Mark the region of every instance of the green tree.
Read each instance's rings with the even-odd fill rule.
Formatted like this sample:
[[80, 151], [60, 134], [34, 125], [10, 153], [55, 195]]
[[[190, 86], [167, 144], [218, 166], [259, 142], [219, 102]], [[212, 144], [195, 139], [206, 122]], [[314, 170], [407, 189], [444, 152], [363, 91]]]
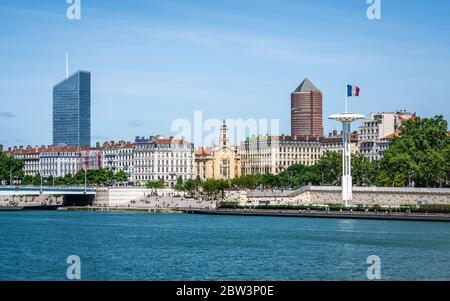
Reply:
[[225, 180], [221, 179], [223, 180], [217, 180], [216, 182], [217, 190], [221, 192], [221, 197], [223, 200], [224, 196], [224, 192], [225, 190], [230, 188], [231, 186], [231, 184], [229, 180]]
[[267, 173], [263, 175], [262, 176], [259, 180], [259, 183], [266, 188], [271, 189], [276, 188], [274, 187], [279, 187], [281, 183], [280, 178], [281, 177], [268, 173]]
[[156, 189], [160, 189], [165, 188], [165, 184], [163, 180], [158, 180], [160, 181], [152, 181], [148, 182], [145, 186], [146, 186], [146, 188]]
[[[76, 179], [72, 176], [73, 175], [69, 173], [65, 175], [62, 180], [63, 181], [63, 185], [73, 185], [77, 184], [76, 181]], [[38, 176], [34, 177], [37, 178], [38, 178]]]
[[[450, 152], [450, 138], [448, 134], [448, 127], [447, 123], [442, 116], [435, 116], [435, 117], [422, 119], [410, 120], [402, 124], [400, 131], [401, 135], [395, 138], [385, 153], [380, 163], [380, 174], [377, 178], [383, 180], [384, 184], [391, 186], [404, 186], [413, 180], [416, 186], [425, 187], [441, 187], [450, 180], [449, 154]], [[379, 180], [376, 184], [381, 184]]]
[[126, 182], [130, 179], [129, 178], [127, 174], [124, 170], [121, 170], [114, 175], [114, 180], [117, 182]]
[[221, 190], [217, 181], [212, 179], [207, 179], [207, 180], [203, 182], [201, 188], [202, 186], [203, 193], [204, 191], [207, 195], [212, 196], [219, 192]]
[[31, 185], [36, 186], [40, 186], [41, 184], [41, 177], [40, 173], [37, 173], [32, 179]]
[[181, 176], [179, 177], [178, 177], [175, 186], [174, 184], [174, 189], [178, 191], [184, 191], [185, 189], [185, 187]]
[[327, 185], [339, 185], [341, 180], [342, 172], [342, 154], [335, 152], [326, 152], [322, 158], [314, 165], [311, 168], [312, 172], [310, 176], [309, 182], [318, 185], [318, 184]]
[[231, 180], [231, 185], [242, 189], [254, 189], [258, 186], [260, 181], [259, 182], [260, 176], [258, 175], [242, 175], [241, 177], [235, 178]]
[[11, 185], [11, 177], [13, 182], [16, 180], [21, 180], [24, 176], [23, 167], [23, 163], [19, 160], [17, 160], [12, 157], [8, 156], [4, 153], [0, 151], [0, 183], [4, 182], [9, 185]]
[[185, 181], [184, 185], [184, 189], [190, 196], [194, 196], [197, 192], [201, 185], [201, 181], [198, 177], [198, 179], [189, 179]]
[[375, 163], [371, 163], [367, 158], [359, 154], [352, 156], [351, 161], [352, 168], [351, 171], [354, 185], [359, 186], [366, 185], [370, 186], [374, 183], [374, 179]]
[[21, 183], [23, 185], [32, 185], [33, 181], [33, 177], [29, 175], [26, 175], [22, 178]]
[[283, 172], [279, 175], [282, 186], [295, 186], [293, 187], [307, 185], [311, 180], [314, 176], [311, 169], [307, 166], [300, 164], [291, 165], [287, 170]]

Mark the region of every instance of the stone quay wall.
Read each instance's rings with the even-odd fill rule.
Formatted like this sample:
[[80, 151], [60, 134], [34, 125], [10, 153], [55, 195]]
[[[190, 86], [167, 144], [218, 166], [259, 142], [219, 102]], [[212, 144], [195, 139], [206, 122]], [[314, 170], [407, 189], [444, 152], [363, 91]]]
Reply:
[[54, 205], [62, 205], [64, 201], [62, 196], [51, 195], [47, 195], [43, 194], [44, 195], [18, 195], [4, 196], [0, 196], [0, 206], [8, 207], [13, 206], [24, 207], [31, 206]]
[[113, 207], [128, 206], [131, 201], [138, 200], [150, 195], [155, 195], [163, 197], [166, 196], [168, 197], [177, 194], [171, 189], [149, 189], [145, 188], [125, 187], [108, 187], [106, 188], [97, 188], [97, 192], [93, 206], [109, 206]]
[[[259, 190], [235, 191], [227, 194], [227, 199], [237, 201], [242, 205], [311, 205], [342, 204], [341, 187], [331, 187], [308, 186], [295, 190], [274, 191], [266, 190], [263, 191]], [[354, 187], [352, 204], [357, 205], [364, 205], [368, 206], [373, 205], [388, 206], [397, 207], [403, 205], [437, 204], [450, 205], [450, 189], [440, 188], [402, 188], [368, 187]]]
[[192, 209], [209, 209], [216, 208], [216, 201], [212, 200], [187, 198], [183, 192], [179, 192], [169, 188], [163, 189], [154, 189], [127, 187], [111, 187], [107, 188], [98, 188], [95, 200], [92, 205], [96, 207], [125, 208], [144, 209], [164, 209], [164, 210], [181, 208]]

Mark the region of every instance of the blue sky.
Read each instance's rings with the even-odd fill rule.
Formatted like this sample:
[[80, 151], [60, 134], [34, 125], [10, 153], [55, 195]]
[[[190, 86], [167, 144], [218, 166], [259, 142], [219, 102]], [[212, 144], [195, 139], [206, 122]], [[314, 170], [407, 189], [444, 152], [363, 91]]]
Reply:
[[[256, 118], [280, 119], [281, 132], [288, 134], [290, 130], [290, 94], [306, 76], [324, 93], [324, 117], [344, 110], [345, 83], [356, 83], [362, 88], [362, 97], [350, 101], [351, 111], [368, 115], [372, 112], [405, 109], [425, 117], [441, 114], [450, 119], [448, 92], [450, 81], [450, 1], [438, 0], [429, 3], [424, 1], [382, 0], [382, 20], [370, 20], [366, 18], [367, 0], [274, 1], [254, 0], [160, 0], [138, 0], [132, 1], [110, 0], [82, 0], [82, 20], [66, 19], [66, 0], [1, 0], [0, 8], [0, 143], [6, 146], [51, 144], [51, 119], [52, 87], [65, 77], [65, 51], [70, 51], [70, 72], [81, 69], [92, 71], [92, 142], [116, 139], [132, 140], [135, 135], [170, 134], [172, 120], [180, 118], [192, 119], [194, 110], [202, 110], [205, 118]], [[326, 132], [339, 128], [337, 124], [324, 118]]]

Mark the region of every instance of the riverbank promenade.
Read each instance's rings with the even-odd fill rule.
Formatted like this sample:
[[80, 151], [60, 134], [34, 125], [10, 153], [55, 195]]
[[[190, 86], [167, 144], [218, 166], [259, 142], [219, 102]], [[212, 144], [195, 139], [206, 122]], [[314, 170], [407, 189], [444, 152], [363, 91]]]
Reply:
[[369, 212], [347, 211], [329, 211], [307, 210], [280, 210], [272, 209], [268, 210], [262, 209], [191, 209], [189, 210], [183, 210], [184, 213], [192, 214], [215, 215], [255, 216], [292, 217], [317, 218], [350, 219], [390, 220], [428, 221], [443, 222], [450, 222], [450, 214], [432, 213], [418, 213], [396, 212]]

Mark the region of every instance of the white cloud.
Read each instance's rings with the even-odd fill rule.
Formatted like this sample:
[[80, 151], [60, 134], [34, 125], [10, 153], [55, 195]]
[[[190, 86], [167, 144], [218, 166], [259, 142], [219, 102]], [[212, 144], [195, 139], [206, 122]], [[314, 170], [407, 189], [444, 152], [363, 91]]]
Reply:
[[10, 112], [0, 112], [0, 118], [12, 118], [16, 117], [16, 115]]
[[135, 119], [137, 120], [131, 120], [127, 122], [128, 126], [137, 128], [138, 127], [142, 127], [146, 124], [140, 119]]

